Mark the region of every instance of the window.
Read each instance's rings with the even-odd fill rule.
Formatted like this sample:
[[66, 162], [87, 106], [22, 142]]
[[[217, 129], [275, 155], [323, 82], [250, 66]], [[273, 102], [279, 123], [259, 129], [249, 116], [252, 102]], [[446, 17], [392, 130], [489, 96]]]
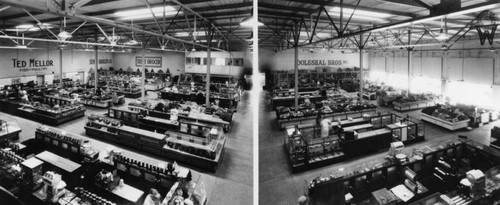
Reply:
[[193, 60], [192, 59], [192, 64], [199, 65], [201, 65], [201, 58], [192, 58]]
[[237, 66], [243, 66], [244, 62], [244, 59], [242, 58], [233, 58], [233, 62], [234, 64], [232, 65]]
[[[215, 65], [215, 60], [216, 62], [215, 58], [211, 58], [211, 65]], [[207, 65], [207, 58], [203, 58], [203, 65]]]
[[192, 64], [193, 62], [192, 63], [192, 58], [188, 57], [186, 57], [186, 64]]

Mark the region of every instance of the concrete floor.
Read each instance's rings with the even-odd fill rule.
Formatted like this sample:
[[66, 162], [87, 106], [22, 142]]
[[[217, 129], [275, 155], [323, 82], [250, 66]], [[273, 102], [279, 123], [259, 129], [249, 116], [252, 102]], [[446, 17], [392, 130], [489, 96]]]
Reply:
[[[229, 133], [227, 133], [228, 140], [226, 143], [225, 153], [222, 164], [216, 173], [209, 173], [201, 172], [195, 168], [191, 168], [193, 171], [193, 179], [199, 178], [205, 188], [208, 199], [208, 205], [249, 205], [253, 204], [253, 172], [252, 174], [253, 166], [252, 127], [247, 125], [252, 124], [252, 113], [249, 104], [249, 94], [246, 92], [239, 103], [238, 110], [233, 117], [233, 126]], [[93, 147], [99, 150], [105, 150], [106, 147], [111, 146], [118, 147], [130, 156], [134, 158], [150, 164], [157, 164], [163, 161], [170, 161], [148, 154], [144, 154], [140, 152], [129, 148], [107, 143], [94, 138], [90, 138]], [[85, 136], [85, 131], [84, 126], [87, 121], [87, 116], [94, 114], [102, 114], [107, 113], [107, 109], [95, 108], [87, 106], [86, 117], [80, 118], [70, 122], [57, 126], [59, 128], [69, 132]], [[17, 121], [23, 131], [20, 134], [20, 141], [22, 141], [33, 138], [36, 128], [40, 123], [0, 112], [0, 119]], [[150, 93], [148, 98], [156, 98], [156, 93]], [[127, 104], [134, 99], [126, 99]], [[179, 165], [183, 166], [182, 162], [177, 162]]]
[[[277, 127], [274, 111], [271, 110], [269, 101], [262, 95], [259, 106], [259, 204], [266, 205], [296, 205], [298, 197], [304, 194], [307, 183], [314, 178], [322, 174], [323, 176], [332, 171], [344, 167], [350, 167], [357, 164], [367, 162], [375, 158], [380, 158], [386, 155], [386, 151], [381, 152], [366, 156], [300, 173], [292, 174], [289, 167], [283, 147], [285, 133]], [[420, 148], [426, 145], [458, 137], [458, 135], [464, 135], [475, 141], [488, 145], [489, 143], [490, 131], [492, 127], [500, 125], [500, 120], [489, 123], [480, 128], [476, 128], [471, 131], [463, 130], [452, 132], [440, 127], [425, 122], [425, 141], [408, 147]], [[420, 119], [420, 110], [403, 113], [419, 119]], [[385, 111], [392, 110], [387, 108], [379, 108]]]

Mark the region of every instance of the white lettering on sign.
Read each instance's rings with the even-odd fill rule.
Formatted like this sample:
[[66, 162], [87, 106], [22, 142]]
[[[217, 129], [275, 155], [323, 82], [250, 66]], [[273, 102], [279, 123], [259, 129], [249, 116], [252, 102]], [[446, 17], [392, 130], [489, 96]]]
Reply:
[[[162, 67], [162, 58], [160, 57], [145, 57], [145, 62], [146, 60], [145, 67]], [[136, 56], [136, 67], [141, 67], [142, 65], [142, 56]]]
[[[112, 64], [113, 60], [112, 62], [112, 59], [99, 59], [99, 62], [97, 63], [102, 64]], [[95, 64], [95, 59], [89, 59], [89, 64]]]
[[346, 60], [298, 60], [298, 65], [307, 66], [338, 66], [348, 64], [348, 61]]

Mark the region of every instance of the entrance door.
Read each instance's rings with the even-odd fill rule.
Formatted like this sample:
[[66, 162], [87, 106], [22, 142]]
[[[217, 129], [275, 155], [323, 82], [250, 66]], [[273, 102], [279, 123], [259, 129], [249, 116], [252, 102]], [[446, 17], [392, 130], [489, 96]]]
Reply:
[[43, 85], [45, 81], [45, 76], [43, 75], [38, 75], [37, 74], [36, 79], [38, 85]]

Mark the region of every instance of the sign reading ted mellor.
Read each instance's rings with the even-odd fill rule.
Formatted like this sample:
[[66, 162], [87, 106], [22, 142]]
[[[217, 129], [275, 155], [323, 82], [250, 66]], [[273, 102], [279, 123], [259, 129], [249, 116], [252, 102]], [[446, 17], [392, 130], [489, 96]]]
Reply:
[[33, 59], [33, 58], [26, 61], [27, 60], [12, 59], [13, 67], [16, 68], [20, 68], [19, 70], [20, 72], [39, 71], [44, 71], [48, 69], [47, 67], [52, 67], [55, 65], [54, 64], [53, 60], [41, 60]]
[[[162, 67], [162, 58], [160, 57], [145, 57], [145, 62], [146, 60], [145, 67]], [[142, 56], [136, 56], [136, 67], [141, 67], [142, 65]]]
[[348, 64], [348, 61], [346, 60], [298, 60], [298, 65], [301, 66], [339, 66]]

